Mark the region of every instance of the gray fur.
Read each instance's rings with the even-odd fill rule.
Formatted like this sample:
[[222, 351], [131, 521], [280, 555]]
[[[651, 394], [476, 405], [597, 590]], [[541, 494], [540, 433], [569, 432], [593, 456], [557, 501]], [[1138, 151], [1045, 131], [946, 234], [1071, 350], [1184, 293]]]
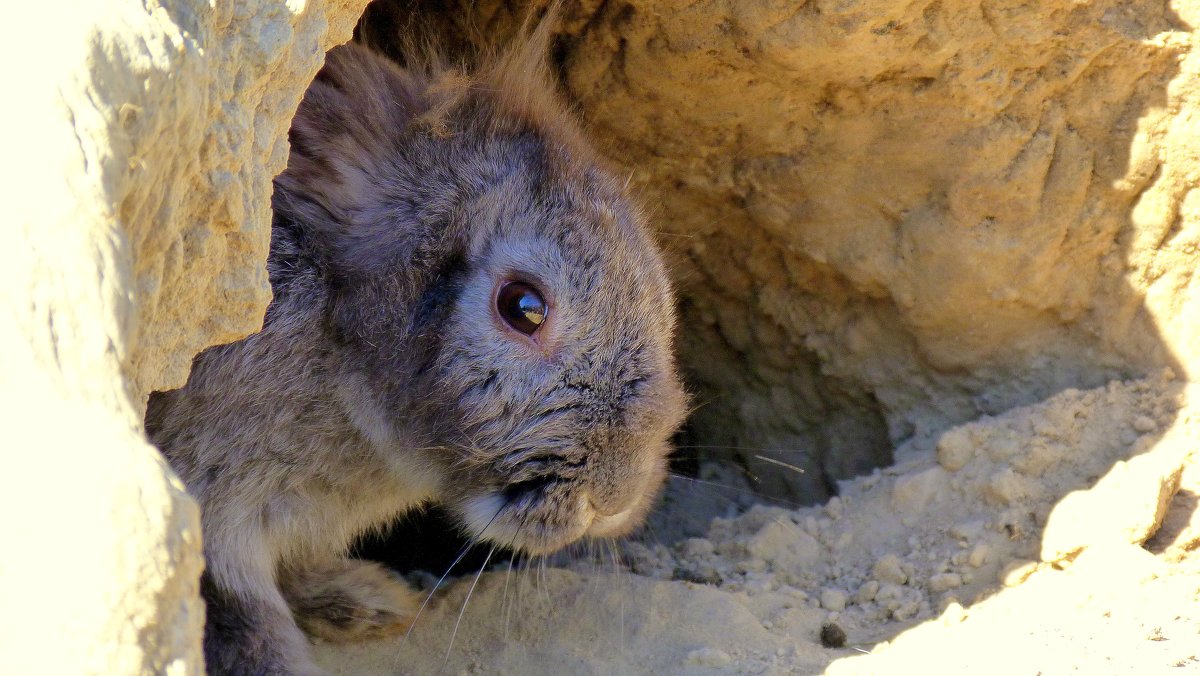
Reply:
[[[151, 397], [146, 428], [202, 507], [207, 571], [202, 585], [209, 612], [205, 647], [209, 668], [216, 673], [314, 673], [301, 626], [314, 635], [345, 641], [406, 627], [416, 609], [412, 592], [380, 570], [342, 558], [352, 538], [426, 502], [442, 503], [474, 537], [536, 553], [554, 550], [581, 537], [620, 535], [641, 523], [663, 481], [669, 437], [682, 419], [686, 401], [672, 360], [673, 302], [663, 262], [636, 209], [589, 149], [545, 82], [538, 39], [529, 47], [499, 55], [470, 74], [430, 62], [404, 69], [358, 45], [336, 48], [306, 95], [293, 124], [288, 169], [275, 181], [275, 216], [268, 267], [275, 295], [260, 333], [198, 355], [185, 388]], [[535, 283], [545, 294], [551, 310], [535, 341], [504, 326], [494, 311], [493, 290], [509, 277]]]

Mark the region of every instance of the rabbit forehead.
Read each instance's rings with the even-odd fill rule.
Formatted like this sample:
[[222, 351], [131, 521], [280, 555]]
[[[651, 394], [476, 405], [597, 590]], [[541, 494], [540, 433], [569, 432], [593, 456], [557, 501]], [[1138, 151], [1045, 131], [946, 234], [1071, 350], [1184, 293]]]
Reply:
[[477, 200], [472, 216], [476, 226], [467, 244], [468, 258], [482, 265], [536, 276], [562, 297], [610, 291], [627, 300], [630, 295], [643, 296], [657, 303], [670, 302], [670, 288], [665, 266], [637, 211], [620, 196], [602, 196], [597, 193], [603, 188], [584, 180], [560, 179], [542, 184], [506, 185]]

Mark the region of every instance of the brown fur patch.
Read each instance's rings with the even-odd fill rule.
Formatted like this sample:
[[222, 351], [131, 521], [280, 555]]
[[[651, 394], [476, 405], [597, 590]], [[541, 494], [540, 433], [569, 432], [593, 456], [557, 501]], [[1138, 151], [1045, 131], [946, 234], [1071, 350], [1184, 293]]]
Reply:
[[397, 634], [408, 629], [420, 604], [419, 596], [402, 581], [379, 565], [371, 562], [347, 559], [282, 575], [281, 588], [299, 626], [310, 636], [333, 642], [348, 642]]

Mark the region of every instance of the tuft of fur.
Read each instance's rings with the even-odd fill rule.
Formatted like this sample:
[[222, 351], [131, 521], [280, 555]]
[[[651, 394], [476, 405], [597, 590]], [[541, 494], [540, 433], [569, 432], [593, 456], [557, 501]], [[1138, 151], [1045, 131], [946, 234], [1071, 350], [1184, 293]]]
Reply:
[[[380, 635], [408, 626], [414, 611], [412, 592], [377, 567], [344, 558], [351, 539], [427, 502], [444, 503], [473, 537], [531, 552], [548, 552], [582, 537], [618, 536], [640, 524], [663, 483], [669, 439], [684, 415], [685, 398], [672, 358], [673, 301], [663, 262], [636, 208], [590, 150], [574, 122], [554, 96], [542, 58], [548, 33], [544, 23], [523, 46], [494, 54], [474, 68], [451, 66], [433, 55], [399, 66], [360, 44], [335, 48], [302, 101], [291, 130], [289, 166], [276, 180], [269, 272], [275, 296], [259, 334], [199, 354], [185, 388], [152, 396], [145, 426], [201, 507], [208, 567], [201, 584], [208, 612], [204, 650], [210, 671], [223, 674], [316, 673], [303, 632], [337, 641]], [[494, 309], [496, 288], [515, 279], [542, 291], [551, 309], [534, 340], [505, 327]]]

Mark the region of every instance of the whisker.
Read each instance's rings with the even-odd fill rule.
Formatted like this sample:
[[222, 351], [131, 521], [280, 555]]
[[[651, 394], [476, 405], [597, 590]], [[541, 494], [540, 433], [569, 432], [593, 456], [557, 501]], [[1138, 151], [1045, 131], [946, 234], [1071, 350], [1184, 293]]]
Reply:
[[757, 459], [789, 469], [801, 474], [806, 473], [804, 469], [788, 463], [761, 455], [757, 455], [752, 456]]
[[721, 464], [716, 465], [722, 468], [731, 467], [738, 472], [742, 477], [755, 484], [762, 484], [761, 480], [747, 468], [738, 462], [718, 459], [706, 458], [704, 462], [711, 462], [715, 461]]
[[[731, 486], [709, 482], [679, 474], [669, 473], [669, 478], [674, 479], [692, 481], [699, 484], [703, 487], [707, 487], [716, 488], [733, 491], [748, 495], [753, 495], [758, 498], [756, 493]], [[712, 490], [706, 495], [720, 500], [740, 512], [745, 506], [736, 500], [728, 496], [722, 494], [716, 490]], [[654, 542], [661, 544], [661, 537]]]
[[748, 490], [740, 489], [736, 487], [691, 477], [673, 472], [669, 472], [668, 475], [673, 478], [693, 482], [699, 484], [713, 487], [718, 489], [727, 490], [754, 497], [757, 501], [775, 501], [796, 508], [809, 506], [798, 502], [781, 498], [765, 495]]
[[[546, 558], [545, 554], [541, 554], [538, 558], [535, 581], [535, 591], [540, 594], [546, 594], [545, 584], [543, 581], [543, 575], [545, 571], [545, 562]], [[546, 599], [548, 602], [549, 598], [547, 594]]]
[[419, 608], [403, 638], [397, 651], [402, 650], [424, 610], [447, 577], [481, 538], [483, 534], [492, 524], [504, 507], [502, 505], [480, 532], [465, 545], [456, 558], [434, 585]]
[[458, 565], [474, 545], [474, 542], [468, 542], [463, 548], [455, 559], [433, 586], [420, 607], [401, 642], [400, 649], [403, 648], [418, 620], [436, 592], [454, 567]]
[[460, 625], [473, 592], [497, 547], [492, 546], [489, 551], [484, 561], [476, 575], [468, 591], [453, 628], [446, 654], [443, 661], [442, 668], [444, 669], [452, 652], [452, 648]]
[[[621, 654], [625, 654], [625, 594], [620, 591], [621, 579], [620, 573], [622, 566], [620, 562], [618, 549], [614, 540], [610, 537], [607, 541], [610, 547], [608, 547], [614, 568], [614, 575], [616, 576], [619, 611], [619, 650]], [[630, 579], [627, 575], [626, 580]]]
[[715, 450], [738, 451], [744, 451], [764, 453], [791, 454], [811, 454], [811, 450], [791, 448], [758, 447], [750, 446], [726, 445], [696, 445], [674, 444], [675, 449], [690, 450]]
[[[504, 632], [503, 634], [506, 644], [509, 636], [509, 619], [511, 615], [511, 607], [508, 596], [509, 583], [512, 575], [513, 567], [513, 562], [516, 557], [514, 556], [509, 558], [508, 567], [506, 574], [502, 600], [502, 611], [504, 615]], [[515, 593], [514, 598], [511, 603], [515, 604]]]
[[600, 578], [600, 572], [601, 560], [599, 556], [599, 551], [600, 543], [595, 540], [588, 540], [588, 557], [592, 564], [592, 574], [594, 578], [593, 593], [598, 594], [601, 581]]
[[[512, 608], [517, 603], [517, 595], [514, 591], [514, 596], [510, 603], [508, 596], [509, 583], [512, 576], [514, 561], [521, 554], [518, 552], [509, 557], [502, 599], [502, 612], [504, 616], [504, 637], [506, 642], [509, 635], [510, 620]], [[525, 522], [523, 518], [521, 523], [514, 534], [508, 545], [508, 549], [512, 550], [513, 545], [520, 533], [521, 528]]]

